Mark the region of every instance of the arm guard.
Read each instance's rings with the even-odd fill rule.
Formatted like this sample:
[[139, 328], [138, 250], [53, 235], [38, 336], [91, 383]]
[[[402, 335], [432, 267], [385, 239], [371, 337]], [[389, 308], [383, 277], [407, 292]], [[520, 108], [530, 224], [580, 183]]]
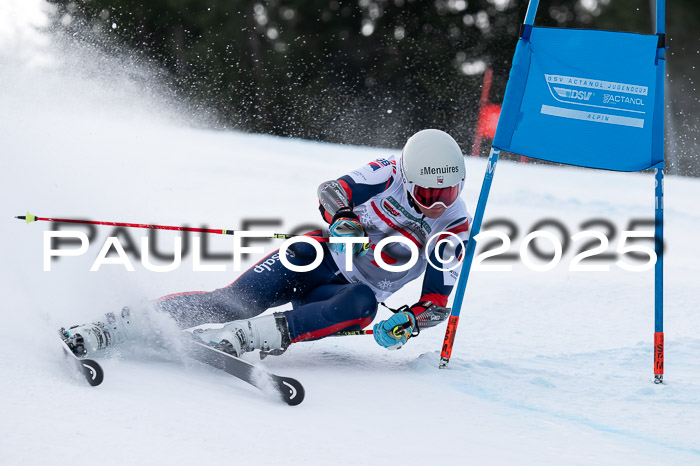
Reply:
[[332, 180], [322, 183], [319, 187], [317, 193], [319, 198], [320, 204], [319, 208], [324, 218], [328, 221], [333, 218], [338, 211], [342, 209], [352, 209], [349, 196], [338, 180]]

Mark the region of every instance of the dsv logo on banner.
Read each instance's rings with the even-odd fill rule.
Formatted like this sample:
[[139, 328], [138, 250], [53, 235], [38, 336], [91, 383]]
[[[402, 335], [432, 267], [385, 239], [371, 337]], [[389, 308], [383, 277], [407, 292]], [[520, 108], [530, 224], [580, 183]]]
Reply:
[[588, 91], [582, 91], [570, 89], [566, 89], [557, 87], [554, 87], [555, 92], [561, 97], [566, 98], [585, 101], [589, 101], [594, 92]]

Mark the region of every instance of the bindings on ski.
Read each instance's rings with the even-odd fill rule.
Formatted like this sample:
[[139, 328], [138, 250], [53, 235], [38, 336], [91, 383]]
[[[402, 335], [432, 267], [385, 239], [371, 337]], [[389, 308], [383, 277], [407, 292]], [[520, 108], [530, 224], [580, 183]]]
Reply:
[[124, 307], [119, 313], [106, 312], [104, 320], [82, 325], [76, 325], [66, 329], [62, 327], [59, 331], [61, 338], [68, 347], [76, 356], [81, 357], [120, 343], [134, 339], [141, 331], [140, 325], [133, 319], [128, 307]]
[[193, 332], [194, 336], [202, 342], [234, 356], [239, 357], [244, 353], [258, 349], [262, 352], [273, 354], [284, 352], [291, 342], [286, 318], [282, 312], [271, 315], [260, 316], [249, 320], [241, 320], [230, 322], [220, 329], [212, 329], [206, 330], [198, 329]]

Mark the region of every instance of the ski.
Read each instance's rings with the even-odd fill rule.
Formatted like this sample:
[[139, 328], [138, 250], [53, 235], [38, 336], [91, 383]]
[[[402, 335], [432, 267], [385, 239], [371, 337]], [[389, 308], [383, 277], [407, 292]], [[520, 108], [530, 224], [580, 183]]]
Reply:
[[66, 357], [85, 378], [88, 383], [92, 386], [97, 386], [101, 384], [104, 378], [104, 372], [101, 366], [95, 361], [91, 359], [82, 359], [75, 355], [68, 345], [65, 340], [61, 339], [62, 346]]
[[186, 352], [189, 357], [223, 371], [264, 391], [271, 385], [287, 404], [293, 406], [300, 404], [304, 400], [305, 392], [303, 386], [295, 379], [272, 374], [261, 368], [216, 348], [200, 342], [190, 336], [186, 336], [182, 339], [186, 347]]

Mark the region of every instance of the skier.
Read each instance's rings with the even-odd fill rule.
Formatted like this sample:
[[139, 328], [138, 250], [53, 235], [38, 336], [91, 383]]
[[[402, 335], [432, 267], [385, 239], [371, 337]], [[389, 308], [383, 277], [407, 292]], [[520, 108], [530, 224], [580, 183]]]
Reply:
[[[166, 296], [156, 301], [156, 307], [172, 316], [181, 329], [208, 323], [226, 323], [221, 329], [199, 330], [194, 333], [203, 342], [215, 345], [236, 356], [257, 349], [267, 354], [281, 354], [292, 343], [323, 338], [342, 330], [359, 330], [369, 325], [374, 319], [379, 304], [409, 282], [423, 275], [422, 295], [414, 305], [403, 307], [391, 317], [373, 326], [374, 341], [385, 348], [398, 349], [419, 331], [418, 316], [432, 305], [445, 307], [457, 277], [456, 267], [472, 220], [460, 195], [465, 179], [465, 164], [460, 148], [451, 136], [440, 130], [426, 129], [409, 138], [398, 161], [393, 158], [376, 160], [338, 179], [322, 183], [318, 189], [319, 209], [329, 228], [306, 235], [350, 239], [368, 237], [370, 242], [340, 243], [320, 243], [324, 253], [320, 266], [308, 272], [295, 272], [282, 265], [278, 250], [264, 258], [226, 287], [210, 292], [185, 292]], [[106, 321], [75, 327], [64, 333], [64, 337], [76, 353], [90, 352], [137, 336], [143, 324], [125, 308], [120, 314], [107, 313]], [[286, 259], [298, 266], [311, 264], [316, 257], [315, 247], [300, 241], [287, 248]], [[400, 242], [390, 242], [376, 255], [375, 250], [378, 243], [388, 236], [412, 242], [420, 252], [414, 265], [402, 272], [388, 271], [381, 263], [396, 266], [409, 264], [412, 249]], [[292, 310], [259, 316], [267, 309], [292, 303]], [[352, 269], [346, 263], [348, 252], [353, 256]], [[441, 240], [451, 235], [458, 239], [451, 242]]]

